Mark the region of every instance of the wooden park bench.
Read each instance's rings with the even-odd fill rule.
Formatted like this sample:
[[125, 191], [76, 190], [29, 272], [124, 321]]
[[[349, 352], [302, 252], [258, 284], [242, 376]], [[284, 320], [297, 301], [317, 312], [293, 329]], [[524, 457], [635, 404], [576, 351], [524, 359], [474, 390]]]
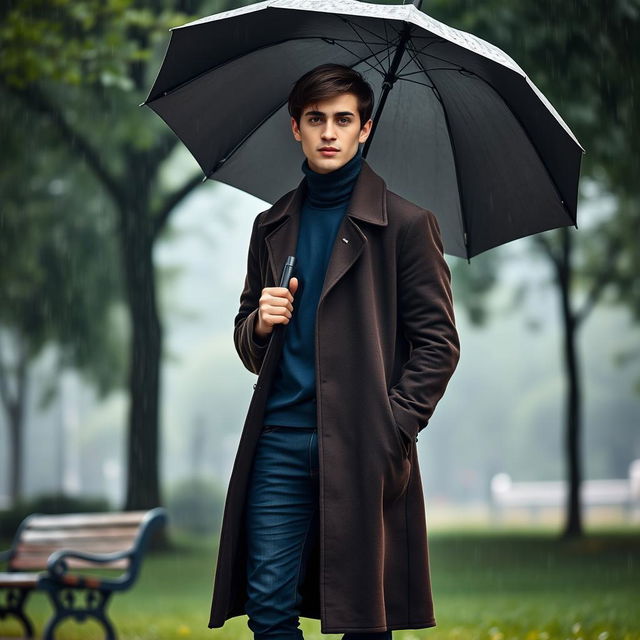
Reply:
[[[25, 518], [16, 532], [11, 549], [0, 553], [0, 561], [8, 562], [8, 571], [0, 574], [0, 621], [11, 615], [20, 621], [28, 638], [34, 638], [33, 626], [25, 611], [25, 604], [30, 593], [35, 590], [46, 591], [55, 610], [45, 626], [43, 640], [53, 640], [55, 629], [64, 619], [74, 617], [79, 623], [91, 618], [103, 626], [106, 640], [116, 640], [114, 628], [106, 613], [106, 607], [112, 592], [128, 590], [134, 583], [139, 572], [143, 555], [152, 531], [166, 522], [167, 514], [164, 508], [159, 507], [146, 511], [136, 511], [53, 515], [33, 514]], [[121, 575], [93, 576], [71, 572], [71, 569], [97, 568], [118, 571]]]

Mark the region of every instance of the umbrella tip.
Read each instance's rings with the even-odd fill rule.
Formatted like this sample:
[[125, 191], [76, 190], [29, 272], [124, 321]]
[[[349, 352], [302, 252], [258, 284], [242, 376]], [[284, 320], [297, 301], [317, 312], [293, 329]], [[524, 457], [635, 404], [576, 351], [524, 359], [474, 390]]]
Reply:
[[146, 101], [145, 101], [141, 103], [137, 106], [141, 107], [145, 105], [146, 105]]

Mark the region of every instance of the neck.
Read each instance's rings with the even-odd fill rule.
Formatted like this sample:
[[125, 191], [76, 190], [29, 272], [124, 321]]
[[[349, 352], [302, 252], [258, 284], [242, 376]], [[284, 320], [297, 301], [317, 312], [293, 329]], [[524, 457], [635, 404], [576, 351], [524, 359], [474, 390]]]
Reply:
[[335, 170], [325, 174], [319, 173], [311, 169], [306, 158], [301, 166], [306, 178], [305, 182], [307, 187], [306, 198], [311, 206], [324, 208], [340, 206], [348, 202], [362, 165], [362, 155], [359, 147], [355, 154], [347, 163]]

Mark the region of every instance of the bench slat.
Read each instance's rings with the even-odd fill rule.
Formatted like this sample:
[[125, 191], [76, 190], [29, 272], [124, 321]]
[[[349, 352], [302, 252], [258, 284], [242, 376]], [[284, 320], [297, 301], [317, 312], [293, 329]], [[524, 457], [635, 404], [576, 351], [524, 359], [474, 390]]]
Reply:
[[138, 527], [132, 528], [128, 527], [126, 528], [83, 529], [71, 530], [26, 530], [21, 536], [19, 540], [31, 543], [50, 541], [67, 540], [75, 544], [76, 540], [80, 543], [83, 539], [90, 540], [99, 540], [110, 538], [125, 540], [129, 541], [128, 544], [132, 544], [138, 531]]
[[6, 587], [4, 586], [15, 587], [19, 586], [26, 587], [34, 586], [37, 584], [39, 573], [9, 572], [4, 572], [0, 574], [0, 586]]
[[29, 528], [61, 528], [70, 527], [75, 528], [85, 526], [124, 525], [139, 525], [147, 512], [145, 511], [126, 511], [128, 512], [113, 513], [109, 512], [101, 513], [68, 514], [42, 515], [32, 516], [29, 521]]

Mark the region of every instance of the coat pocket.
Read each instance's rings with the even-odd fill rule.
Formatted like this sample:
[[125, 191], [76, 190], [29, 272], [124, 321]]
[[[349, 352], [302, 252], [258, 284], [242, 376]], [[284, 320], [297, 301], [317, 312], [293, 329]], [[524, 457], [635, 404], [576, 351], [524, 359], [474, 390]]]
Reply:
[[411, 445], [412, 443], [404, 432], [394, 421], [393, 426], [397, 438], [402, 452], [404, 457], [407, 458], [409, 457]]
[[388, 412], [391, 418], [392, 428], [394, 432], [396, 441], [403, 458], [408, 459], [410, 454], [411, 442], [409, 438], [398, 425], [395, 420], [390, 400], [387, 395], [387, 400]]

